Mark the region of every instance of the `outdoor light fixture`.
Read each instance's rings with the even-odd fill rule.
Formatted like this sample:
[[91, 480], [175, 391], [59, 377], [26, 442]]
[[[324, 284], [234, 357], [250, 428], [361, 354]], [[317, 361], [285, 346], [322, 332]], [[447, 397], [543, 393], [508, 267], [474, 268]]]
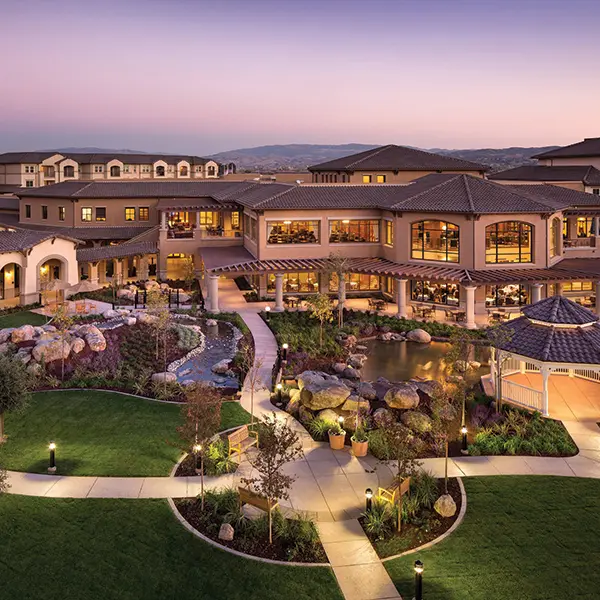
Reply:
[[343, 426], [344, 420], [344, 418], [341, 414], [338, 418], [338, 422], [340, 426]]
[[276, 385], [277, 393], [277, 399], [280, 404], [282, 400], [282, 387], [283, 387], [281, 383], [279, 383]]
[[270, 306], [266, 306], [265, 309], [266, 320], [267, 322], [269, 321], [270, 311]]
[[287, 345], [289, 344], [286, 343], [282, 344], [282, 361], [287, 361], [288, 351], [289, 346]]
[[202, 446], [199, 444], [194, 444], [193, 449], [195, 457], [195, 469], [196, 473], [201, 473], [200, 453], [202, 450]]
[[366, 505], [366, 511], [370, 511], [372, 508], [372, 502], [373, 492], [371, 488], [367, 488], [365, 491]]
[[461, 453], [464, 454], [468, 454], [468, 449], [467, 432], [468, 432], [467, 428], [464, 424], [461, 428], [462, 440]]
[[55, 457], [56, 445], [53, 441], [49, 445], [49, 451], [50, 455], [49, 457], [49, 461], [48, 474], [52, 474], [56, 473], [56, 462]]
[[423, 600], [422, 589], [422, 576], [424, 568], [423, 564], [420, 560], [416, 560], [414, 564], [415, 576], [415, 600]]

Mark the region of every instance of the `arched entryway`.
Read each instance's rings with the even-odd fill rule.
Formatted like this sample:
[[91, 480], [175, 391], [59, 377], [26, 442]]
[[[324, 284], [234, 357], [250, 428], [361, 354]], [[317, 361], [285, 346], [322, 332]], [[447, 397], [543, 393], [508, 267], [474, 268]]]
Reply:
[[22, 280], [21, 267], [15, 263], [9, 263], [0, 268], [0, 307], [6, 307], [18, 304], [20, 299], [21, 278]]
[[60, 257], [56, 256], [49, 256], [42, 260], [37, 267], [37, 292], [41, 294], [42, 299], [42, 303], [46, 304], [50, 302], [60, 302], [64, 300], [64, 292], [69, 286], [67, 275], [68, 270], [66, 262]]

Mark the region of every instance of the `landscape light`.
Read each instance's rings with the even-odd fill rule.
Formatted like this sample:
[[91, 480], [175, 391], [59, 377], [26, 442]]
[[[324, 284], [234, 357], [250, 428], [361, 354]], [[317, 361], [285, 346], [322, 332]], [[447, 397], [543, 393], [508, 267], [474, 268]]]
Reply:
[[193, 446], [193, 450], [195, 457], [195, 470], [197, 474], [200, 474], [202, 469], [201, 468], [200, 454], [202, 450], [202, 446], [200, 444], [196, 444]]
[[270, 311], [270, 306], [266, 306], [265, 309], [266, 320], [268, 323], [269, 319]]
[[282, 344], [282, 361], [287, 361], [288, 353], [288, 347], [289, 347], [287, 343], [283, 343], [285, 344]]
[[52, 474], [56, 473], [56, 461], [55, 457], [56, 445], [53, 441], [49, 445], [49, 453], [50, 451], [49, 461], [48, 474]]
[[367, 488], [365, 491], [366, 505], [366, 511], [370, 511], [372, 508], [372, 502], [373, 492], [371, 488]]
[[423, 564], [420, 560], [416, 560], [414, 564], [415, 576], [415, 600], [423, 600], [422, 589], [422, 576], [424, 568]]
[[466, 426], [464, 424], [461, 428], [462, 439], [461, 452], [463, 454], [468, 454], [468, 444], [467, 435], [468, 431]]
[[277, 399], [280, 404], [282, 400], [282, 387], [283, 387], [281, 383], [279, 383], [276, 385], [277, 393]]
[[338, 422], [340, 426], [343, 426], [344, 420], [344, 418], [341, 414], [338, 418]]

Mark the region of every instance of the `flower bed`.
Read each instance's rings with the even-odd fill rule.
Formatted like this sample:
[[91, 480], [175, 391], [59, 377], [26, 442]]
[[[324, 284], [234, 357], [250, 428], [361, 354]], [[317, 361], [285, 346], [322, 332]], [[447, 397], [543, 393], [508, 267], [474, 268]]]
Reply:
[[[233, 460], [228, 453], [228, 445], [226, 437], [220, 437], [209, 445], [204, 460], [204, 476], [218, 476], [236, 471], [238, 467], [238, 463]], [[178, 465], [175, 475], [176, 477], [191, 476], [196, 476], [196, 460], [194, 454], [188, 454]]]
[[[202, 512], [200, 498], [190, 499], [178, 499], [174, 501], [177, 508], [186, 521], [198, 531], [222, 545], [247, 554], [269, 559], [290, 562], [323, 563], [328, 562], [313, 521], [302, 518], [292, 519], [285, 518], [278, 509], [272, 511], [273, 525], [273, 545], [268, 542], [268, 516], [265, 514], [255, 519], [245, 517], [240, 507], [237, 490], [225, 489], [217, 491], [206, 491], [205, 496], [205, 508]], [[234, 537], [232, 541], [219, 540], [219, 531], [223, 523], [229, 523], [234, 529]]]

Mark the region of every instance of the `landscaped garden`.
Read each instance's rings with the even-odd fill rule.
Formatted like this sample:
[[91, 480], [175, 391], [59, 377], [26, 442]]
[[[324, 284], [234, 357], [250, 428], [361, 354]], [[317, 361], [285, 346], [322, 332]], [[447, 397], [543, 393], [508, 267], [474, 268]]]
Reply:
[[600, 480], [535, 476], [497, 476], [463, 479], [467, 494], [468, 506], [464, 522], [446, 539], [429, 549], [384, 563], [402, 596], [410, 599], [414, 593], [414, 561], [418, 559], [424, 563], [423, 584], [423, 597], [429, 600], [561, 600], [565, 598], [596, 598], [600, 587], [600, 572], [595, 568], [597, 556], [597, 532], [600, 525]]
[[43, 315], [26, 310], [15, 310], [13, 311], [4, 311], [0, 312], [0, 329], [7, 328], [16, 328], [26, 324], [36, 326], [46, 325], [48, 318]]

